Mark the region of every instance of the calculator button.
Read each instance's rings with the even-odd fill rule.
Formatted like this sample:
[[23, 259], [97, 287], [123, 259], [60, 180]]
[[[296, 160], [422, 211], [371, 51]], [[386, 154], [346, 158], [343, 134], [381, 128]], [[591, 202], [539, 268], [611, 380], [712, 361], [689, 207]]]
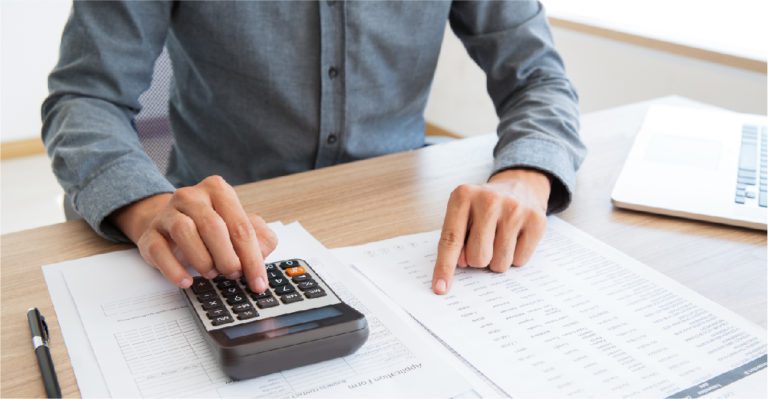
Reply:
[[326, 293], [323, 289], [318, 287], [319, 288], [313, 288], [303, 292], [307, 298], [315, 298], [322, 297], [326, 295]]
[[234, 319], [229, 315], [225, 315], [227, 316], [220, 316], [215, 318], [211, 320], [211, 324], [215, 326], [226, 324], [234, 322]]
[[240, 294], [242, 295], [236, 295], [228, 297], [226, 300], [229, 305], [234, 305], [242, 303], [247, 303], [247, 300], [244, 294]]
[[254, 292], [249, 289], [248, 291], [251, 296], [252, 300], [258, 300], [272, 297], [272, 293], [268, 290], [263, 293], [259, 294]]
[[213, 319], [217, 317], [220, 317], [225, 315], [229, 315], [229, 312], [225, 309], [221, 307], [217, 308], [215, 308], [208, 310], [206, 314], [209, 319]]
[[228, 297], [240, 294], [240, 295], [244, 295], [242, 290], [238, 287], [229, 287], [225, 289], [222, 289], [222, 294], [223, 296]]
[[285, 276], [278, 270], [276, 269], [272, 271], [268, 271], [267, 274], [268, 279], [270, 279], [281, 278]]
[[254, 318], [258, 316], [258, 312], [252, 309], [250, 310], [244, 311], [237, 314], [238, 321], [239, 320], [244, 320]]
[[303, 299], [299, 293], [297, 293], [293, 292], [282, 296], [281, 299], [283, 303], [287, 304], [295, 302], [302, 301]]
[[267, 269], [267, 272], [270, 272], [274, 270], [280, 271], [280, 269], [278, 269], [277, 265], [273, 263], [266, 263], [268, 264], [264, 265], [264, 268]]
[[204, 310], [208, 310], [214, 308], [223, 306], [223, 304], [220, 299], [211, 299], [213, 300], [209, 300], [201, 302], [202, 306]]
[[305, 273], [305, 269], [300, 266], [296, 266], [298, 267], [293, 267], [285, 269], [285, 272], [287, 276], [292, 277], [303, 274]]
[[217, 287], [223, 290], [224, 289], [232, 287], [237, 287], [237, 285], [236, 281], [232, 280], [225, 279], [217, 283]]
[[253, 310], [253, 306], [250, 303], [246, 302], [241, 302], [243, 303], [239, 303], [232, 306], [232, 310], [236, 313], [241, 313], [245, 311], [252, 310]]
[[207, 280], [202, 277], [197, 276], [193, 280], [193, 284], [191, 287], [194, 293], [198, 294], [204, 292], [213, 290], [213, 285]]
[[288, 260], [280, 263], [279, 267], [282, 269], [285, 269], [293, 267], [299, 266], [299, 263], [297, 261], [293, 260]]
[[202, 302], [213, 299], [217, 299], [218, 297], [215, 291], [207, 291], [201, 293], [197, 295], [198, 300]]
[[269, 282], [270, 287], [274, 288], [282, 286], [288, 284], [288, 280], [286, 278], [282, 277], [280, 278], [270, 279]]
[[307, 274], [301, 274], [292, 278], [292, 280], [294, 283], [298, 283], [311, 279], [311, 277]]
[[262, 309], [277, 306], [279, 305], [279, 302], [274, 297], [270, 296], [270, 297], [257, 300], [256, 303], [257, 306]]
[[276, 288], [274, 290], [275, 293], [281, 296], [295, 292], [295, 287], [294, 289], [292, 285], [288, 284], [289, 285], [283, 285]]
[[297, 286], [300, 290], [305, 291], [309, 289], [317, 287], [317, 283], [313, 280], [309, 279], [309, 280], [304, 281], [297, 284]]

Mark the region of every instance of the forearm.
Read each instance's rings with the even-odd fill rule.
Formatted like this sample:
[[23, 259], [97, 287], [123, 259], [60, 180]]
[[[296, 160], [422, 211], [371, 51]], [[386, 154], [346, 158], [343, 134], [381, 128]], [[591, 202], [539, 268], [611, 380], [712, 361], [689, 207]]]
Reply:
[[145, 153], [132, 126], [132, 120], [141, 107], [138, 98], [150, 84], [154, 61], [161, 52], [168, 28], [171, 4], [162, 2], [116, 2], [75, 2], [62, 39], [59, 61], [49, 77], [50, 94], [42, 106], [43, 129], [42, 137], [52, 162], [54, 172], [65, 191], [72, 198], [75, 209], [102, 236], [115, 240], [125, 240], [124, 236], [106, 220], [107, 216], [123, 206], [159, 193], [173, 191], [174, 187], [165, 179]]
[[105, 218], [117, 209], [143, 198], [163, 192], [170, 192], [175, 189], [164, 177], [144, 152], [127, 118], [120, 109], [109, 103], [92, 98], [68, 96], [50, 99], [43, 108], [44, 117], [43, 138], [52, 163], [54, 173], [67, 194], [72, 198], [75, 209], [99, 234], [109, 239], [121, 241], [125, 240], [121, 233], [110, 225]]
[[516, 1], [512, 2], [476, 2], [458, 3], [453, 7], [451, 17], [452, 26], [464, 43], [469, 52], [487, 75], [488, 89], [500, 120], [498, 129], [499, 141], [494, 151], [495, 159], [493, 174], [512, 168], [526, 168], [542, 171], [553, 179], [548, 209], [551, 213], [564, 209], [569, 202], [575, 183], [575, 174], [585, 154], [585, 149], [578, 136], [579, 119], [577, 94], [565, 74], [563, 63], [554, 46], [543, 8], [535, 1]]

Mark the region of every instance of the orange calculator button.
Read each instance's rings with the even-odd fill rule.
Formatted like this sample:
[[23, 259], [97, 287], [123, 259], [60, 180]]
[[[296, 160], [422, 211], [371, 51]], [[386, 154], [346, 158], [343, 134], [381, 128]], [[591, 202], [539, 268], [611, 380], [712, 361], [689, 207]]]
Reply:
[[298, 267], [293, 267], [285, 269], [285, 273], [290, 277], [300, 275], [305, 273], [305, 269], [301, 266], [296, 266]]

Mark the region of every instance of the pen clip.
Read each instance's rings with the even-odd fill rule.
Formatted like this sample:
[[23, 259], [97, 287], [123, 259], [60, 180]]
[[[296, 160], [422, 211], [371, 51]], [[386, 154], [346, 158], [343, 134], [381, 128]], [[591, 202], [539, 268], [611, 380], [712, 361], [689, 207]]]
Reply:
[[40, 315], [40, 319], [42, 327], [41, 332], [43, 335], [43, 337], [41, 337], [46, 344], [49, 342], [49, 331], [48, 326], [45, 320], [45, 318], [41, 313]]

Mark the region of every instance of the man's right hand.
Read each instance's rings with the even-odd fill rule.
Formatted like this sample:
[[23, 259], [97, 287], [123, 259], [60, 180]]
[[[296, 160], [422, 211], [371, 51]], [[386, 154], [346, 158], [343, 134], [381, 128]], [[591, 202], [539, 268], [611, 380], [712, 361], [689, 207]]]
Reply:
[[249, 288], [255, 292], [261, 293], [268, 289], [264, 258], [276, 248], [277, 238], [261, 217], [245, 212], [233, 188], [220, 176], [211, 176], [194, 186], [180, 188], [174, 193], [161, 194], [146, 198], [119, 209], [110, 216], [110, 220], [128, 236], [138, 247], [142, 257], [161, 272], [168, 280], [182, 288], [188, 288], [192, 283], [192, 278], [183, 264], [191, 265], [201, 275], [209, 279], [221, 274], [233, 280], [244, 274]]

